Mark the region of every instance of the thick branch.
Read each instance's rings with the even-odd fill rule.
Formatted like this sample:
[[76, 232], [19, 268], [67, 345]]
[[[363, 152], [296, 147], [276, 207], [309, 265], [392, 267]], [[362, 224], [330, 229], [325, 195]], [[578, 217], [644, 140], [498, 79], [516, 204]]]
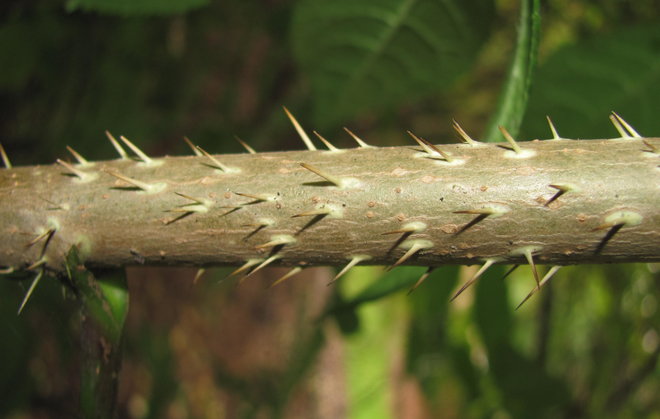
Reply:
[[362, 263], [393, 264], [407, 252], [412, 256], [404, 263], [417, 265], [470, 264], [493, 258], [498, 262], [525, 263], [525, 253], [532, 252], [538, 263], [566, 264], [644, 261], [660, 261], [660, 215], [658, 154], [653, 152], [659, 139], [615, 139], [611, 140], [554, 140], [520, 143], [520, 153], [492, 144], [439, 146], [449, 160], [429, 147], [362, 148], [340, 151], [306, 151], [214, 156], [167, 157], [147, 163], [125, 159], [74, 166], [83, 173], [72, 174], [65, 165], [39, 166], [0, 170], [0, 265], [20, 271], [40, 260], [51, 270], [62, 270], [64, 256], [72, 245], [79, 244], [89, 268], [147, 264], [172, 265], [240, 265], [251, 259], [263, 260], [275, 254], [275, 265], [343, 265], [356, 254], [370, 258]]

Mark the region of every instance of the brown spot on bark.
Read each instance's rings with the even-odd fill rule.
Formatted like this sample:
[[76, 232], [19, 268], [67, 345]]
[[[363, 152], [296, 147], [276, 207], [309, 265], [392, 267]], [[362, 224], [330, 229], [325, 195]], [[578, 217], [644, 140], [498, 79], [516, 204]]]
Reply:
[[375, 212], [369, 211], [366, 212], [366, 217], [369, 218], [373, 218], [375, 214], [373, 213]]
[[372, 208], [376, 206], [376, 203], [374, 201], [370, 201], [367, 205], [368, 205], [368, 207]]
[[407, 170], [399, 167], [396, 167], [391, 173], [393, 176], [400, 177], [409, 173], [411, 172]]
[[587, 215], [582, 213], [581, 213], [577, 215], [577, 220], [581, 223], [585, 222], [587, 218]]
[[231, 198], [231, 192], [225, 192], [224, 194], [224, 198], [227, 199]]
[[398, 187], [394, 189], [395, 193], [401, 193], [402, 191], [403, 190], [399, 187]]
[[397, 214], [396, 218], [401, 222], [405, 220], [406, 218], [405, 214], [400, 214], [402, 213], [398, 214]]
[[488, 187], [486, 186], [481, 186], [480, 189], [480, 191], [484, 192], [488, 190]]
[[455, 234], [458, 230], [458, 226], [454, 224], [447, 224], [440, 227], [440, 230], [447, 234]]

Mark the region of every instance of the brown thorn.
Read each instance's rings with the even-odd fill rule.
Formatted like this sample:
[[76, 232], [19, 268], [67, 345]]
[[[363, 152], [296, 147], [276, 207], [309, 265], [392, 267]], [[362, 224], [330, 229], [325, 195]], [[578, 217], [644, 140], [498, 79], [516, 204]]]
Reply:
[[417, 253], [422, 250], [427, 249], [431, 247], [428, 243], [423, 243], [420, 241], [413, 241], [413, 242], [407, 252], [402, 256], [392, 265], [390, 267], [386, 268], [386, 272], [391, 270], [397, 267], [408, 260]]
[[300, 165], [304, 168], [312, 172], [338, 187], [342, 187], [343, 184], [341, 179], [328, 174], [323, 172], [319, 169], [313, 166], [306, 163], [301, 162]]
[[565, 185], [560, 185], [550, 184], [549, 187], [553, 188], [558, 190], [551, 198], [547, 200], [544, 206], [547, 207], [553, 202], [571, 189]]
[[45, 257], [41, 257], [40, 259], [32, 264], [25, 268], [25, 270], [33, 270], [47, 263], [47, 258]]
[[373, 147], [365, 142], [361, 139], [359, 137], [346, 127], [342, 127], [358, 144], [360, 148], [369, 148]]
[[191, 141], [188, 137], [184, 136], [183, 139], [193, 152], [195, 156], [201, 156], [203, 155], [196, 147]]
[[314, 129], [313, 133], [321, 141], [322, 141], [331, 152], [335, 152], [342, 151], [333, 145], [326, 139], [322, 136], [316, 131]]
[[18, 310], [17, 315], [20, 315], [26, 304], [29, 299], [33, 293], [36, 287], [40, 281], [44, 274], [44, 269], [41, 269], [33, 280], [20, 305]]
[[478, 271], [473, 275], [471, 279], [466, 282], [454, 295], [450, 300], [452, 302], [460, 295], [470, 286], [480, 278], [482, 274], [496, 262], [496, 259], [487, 259]]
[[626, 136], [634, 138], [641, 138], [641, 136], [635, 129], [616, 113], [617, 112], [612, 111], [612, 115], [618, 122], [626, 132]]
[[28, 248], [40, 241], [47, 238], [50, 239], [50, 237], [54, 234], [56, 230], [52, 228], [40, 234], [34, 239], [29, 242], [26, 246]]
[[437, 148], [437, 147], [425, 139], [419, 137], [410, 131], [406, 131], [422, 148], [429, 156], [429, 158], [436, 159], [436, 156], [439, 155], [448, 163], [453, 161], [454, 159], [452, 158], [446, 153]]
[[82, 180], [89, 179], [89, 174], [76, 168], [70, 164], [58, 158], [55, 162], [69, 170], [72, 174]]
[[12, 165], [4, 148], [0, 142], [0, 158], [1, 156], [3, 162], [6, 169], [11, 169], [12, 167]]
[[234, 137], [239, 143], [242, 146], [247, 150], [249, 154], [257, 154], [255, 150], [244, 141], [240, 138], [238, 136], [234, 136]]
[[282, 257], [279, 253], [276, 253], [265, 260], [254, 269], [244, 276], [239, 280], [239, 283], [241, 283], [246, 279], [263, 268], [269, 265], [269, 264]]
[[123, 160], [128, 159], [128, 156], [126, 152], [123, 148], [111, 133], [107, 130], [105, 130], [105, 134], [115, 149]]
[[520, 147], [507, 130], [502, 126], [498, 126], [498, 128], [506, 140], [511, 146], [513, 150], [516, 154], [520, 154], [522, 151]]
[[312, 151], [316, 150], [316, 148], [311, 140], [297, 120], [285, 106], [282, 106], [287, 116], [290, 120], [296, 131], [301, 138], [308, 150]]
[[514, 310], [518, 310], [527, 300], [544, 286], [556, 273], [562, 266], [553, 266], [546, 274], [541, 281], [539, 287], [533, 288], [530, 292], [519, 304]]
[[519, 267], [521, 265], [515, 264], [502, 276], [501, 280], [503, 280], [505, 279]]
[[112, 176], [117, 178], [138, 188], [146, 192], [150, 192], [154, 191], [155, 186], [154, 185], [143, 182], [137, 180], [124, 175], [118, 172], [115, 172], [108, 169], [103, 169], [103, 171]]
[[80, 154], [71, 147], [67, 145], [66, 148], [73, 156], [78, 162], [81, 167], [88, 167], [93, 165]]
[[284, 275], [269, 285], [269, 288], [271, 288], [278, 285], [288, 279], [302, 271], [304, 269], [301, 267], [295, 267], [289, 271]]
[[232, 192], [235, 194], [244, 197], [246, 197], [254, 199], [260, 202], [268, 201], [272, 198], [271, 197], [263, 194], [253, 194], [237, 192]]
[[563, 138], [559, 136], [557, 131], [552, 121], [549, 116], [546, 115], [546, 118], [550, 129], [553, 136], [552, 140], [559, 140], [563, 139]]
[[140, 149], [133, 143], [125, 137], [124, 136], [120, 136], [120, 140], [126, 145], [137, 155], [140, 160], [146, 164], [150, 165], [153, 164], [153, 160], [149, 157]]
[[254, 259], [249, 259], [241, 266], [235, 270], [230, 273], [225, 279], [228, 279], [243, 272], [260, 263], [265, 259], [260, 258], [256, 258]]
[[226, 172], [230, 171], [230, 168], [220, 162], [214, 157], [199, 146], [195, 147], [205, 156], [212, 161], [213, 164], [215, 165], [214, 168], [218, 169], [224, 172]]
[[536, 282], [538, 288], [540, 288], [540, 280], [537, 268], [536, 267], [533, 257], [533, 252], [531, 249], [527, 249], [524, 251], [524, 255], [526, 259], [532, 270], [534, 278]]
[[645, 151], [657, 154], [660, 152], [660, 149], [656, 146], [652, 144], [652, 143], [645, 139], [644, 138], [643, 142], [648, 148], [649, 146], [649, 150], [643, 150]]
[[625, 223], [618, 223], [620, 224], [615, 224], [611, 226], [600, 226], [592, 230], [593, 231], [601, 230], [605, 228], [610, 227], [610, 228], [606, 234], [603, 238], [599, 243], [595, 251], [595, 254], [600, 254], [608, 242], [612, 239], [621, 228], [625, 226]]
[[317, 209], [308, 211], [291, 216], [291, 218], [295, 218], [309, 216], [324, 216], [328, 215], [332, 213], [332, 210], [329, 208], [320, 208], [322, 209]]
[[331, 285], [343, 276], [352, 268], [358, 264], [364, 261], [371, 259], [371, 257], [367, 255], [354, 255], [348, 263], [348, 264], [343, 267], [327, 285], [329, 286]]
[[452, 123], [454, 129], [459, 135], [464, 142], [468, 144], [473, 146], [478, 145], [477, 141], [473, 140], [463, 129], [455, 119], [454, 120], [453, 118]]
[[424, 274], [422, 274], [415, 284], [408, 290], [407, 295], [409, 295], [417, 289], [430, 275], [435, 269], [435, 267], [428, 267]]

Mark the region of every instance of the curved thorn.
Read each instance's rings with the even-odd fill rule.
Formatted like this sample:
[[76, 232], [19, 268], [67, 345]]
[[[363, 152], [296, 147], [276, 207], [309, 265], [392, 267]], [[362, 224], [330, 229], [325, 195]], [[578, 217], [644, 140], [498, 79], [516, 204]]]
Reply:
[[571, 185], [563, 184], [550, 184], [549, 187], [559, 190], [549, 199], [548, 199], [544, 205], [546, 207], [564, 194], [568, 192], [573, 190], [573, 186], [572, 188]]
[[347, 273], [351, 269], [358, 264], [364, 261], [371, 259], [371, 256], [365, 255], [356, 255], [351, 257], [351, 259], [348, 264], [343, 267], [327, 285], [329, 286], [331, 285]]
[[358, 144], [360, 148], [368, 148], [373, 147], [365, 142], [361, 139], [359, 137], [346, 127], [342, 127]]
[[459, 135], [464, 142], [470, 145], [474, 146], [478, 145], [478, 142], [472, 139], [464, 130], [455, 119], [452, 119], [452, 125], [454, 129]]
[[559, 140], [563, 139], [563, 138], [559, 136], [557, 131], [552, 121], [549, 116], [546, 115], [546, 118], [550, 129], [553, 136], [552, 140]]
[[188, 137], [184, 136], [183, 139], [193, 152], [195, 156], [202, 156], [202, 154], [191, 141]]
[[316, 148], [311, 140], [302, 127], [288, 109], [284, 105], [283, 107], [285, 112], [298, 134], [301, 138], [307, 148], [311, 151], [316, 150]]
[[270, 284], [268, 288], [271, 288], [278, 285], [288, 279], [302, 271], [304, 269], [301, 267], [295, 267], [278, 279]]
[[480, 278], [484, 272], [486, 272], [496, 261], [496, 259], [487, 259], [478, 271], [473, 275], [471, 279], [466, 282], [453, 296], [450, 300], [452, 302], [460, 295], [470, 286]]
[[234, 136], [235, 140], [245, 148], [249, 154], [257, 154], [255, 150], [239, 137], [238, 136]]
[[140, 149], [134, 144], [124, 136], [120, 136], [121, 141], [131, 149], [138, 157], [141, 160], [146, 164], [151, 165], [149, 164], [153, 164], [153, 160], [149, 157]]
[[13, 267], [9, 266], [8, 267], [1, 269], [0, 270], [0, 275], [4, 275], [13, 273], [15, 270]]
[[126, 152], [123, 148], [111, 133], [107, 130], [105, 130], [105, 134], [113, 146], [120, 156], [122, 160], [128, 159], [128, 156]]
[[498, 126], [498, 128], [506, 140], [511, 146], [513, 150], [516, 154], [520, 154], [522, 151], [520, 147], [507, 130], [502, 126]]
[[629, 124], [622, 118], [616, 112], [612, 111], [612, 115], [618, 122], [626, 132], [626, 136], [634, 138], [641, 138], [641, 135]]
[[87, 160], [80, 154], [71, 147], [67, 145], [66, 148], [73, 156], [78, 162], [78, 164], [82, 167], [89, 167], [93, 165], [93, 163], [91, 163]]
[[518, 305], [514, 310], [518, 310], [527, 300], [544, 286], [556, 273], [562, 266], [553, 266], [545, 275], [541, 281], [539, 287], [533, 288], [530, 292]]
[[342, 187], [343, 183], [341, 179], [323, 172], [319, 169], [313, 166], [306, 163], [300, 162], [300, 166], [312, 172], [338, 187]]
[[197, 149], [212, 162], [215, 168], [224, 172], [229, 172], [230, 168], [220, 162], [214, 157], [209, 153], [203, 149], [199, 146], [196, 146]]
[[34, 291], [44, 274], [44, 269], [41, 269], [33, 280], [20, 305], [18, 310], [17, 315], [20, 315], [25, 306], [27, 302], [30, 298]]
[[409, 295], [417, 289], [430, 275], [435, 269], [435, 267], [428, 267], [424, 274], [422, 274], [415, 284], [408, 290], [407, 295]]
[[4, 148], [0, 142], [0, 158], [1, 156], [3, 162], [6, 169], [11, 169], [12, 167], [12, 165]]
[[326, 139], [322, 136], [316, 131], [314, 129], [313, 134], [321, 141], [322, 141], [331, 152], [335, 152], [342, 151], [333, 145]]

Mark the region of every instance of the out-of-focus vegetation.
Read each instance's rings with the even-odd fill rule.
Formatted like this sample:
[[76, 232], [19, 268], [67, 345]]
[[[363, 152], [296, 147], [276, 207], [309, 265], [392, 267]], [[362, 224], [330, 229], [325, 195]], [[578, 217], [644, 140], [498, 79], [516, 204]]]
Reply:
[[[357, 268], [331, 288], [325, 285], [334, 275], [329, 269], [312, 269], [271, 290], [265, 286], [286, 271], [276, 268], [237, 287], [233, 281], [221, 281], [229, 270], [212, 270], [194, 285], [194, 270], [129, 268], [130, 309], [124, 336], [124, 364], [120, 380], [119, 408], [122, 417], [283, 417], [426, 418], [660, 417], [660, 370], [656, 364], [660, 351], [660, 266], [636, 265], [564, 267], [551, 284], [517, 311], [513, 310], [534, 284], [526, 266], [501, 281], [504, 270], [494, 269], [451, 305], [448, 296], [475, 268], [439, 268], [409, 297], [405, 292], [425, 270], [407, 267], [387, 273], [376, 267]], [[435, 142], [455, 142], [450, 123], [452, 116], [478, 138], [493, 111], [512, 54], [519, 4], [515, 1], [289, 1], [285, 0], [212, 2], [188, 0], [111, 1], [93, 0], [5, 0], [0, 7], [0, 139], [15, 164], [49, 163], [63, 156], [67, 143], [90, 159], [115, 158], [102, 133], [105, 128], [133, 139], [152, 155], [190, 153], [181, 139], [184, 134], [213, 152], [242, 152], [232, 136], [238, 135], [262, 152], [302, 147], [280, 110], [283, 105], [342, 147], [351, 139], [339, 135], [341, 126], [350, 126], [375, 146], [408, 143], [403, 132], [411, 128]], [[550, 0], [544, 4], [540, 57], [521, 137], [548, 138], [545, 116], [550, 114], [563, 137], [588, 138], [617, 135], [606, 117], [614, 109], [643, 134], [660, 136], [660, 10], [653, 0], [622, 1]], [[0, 417], [75, 417], [80, 378], [78, 306], [55, 279], [43, 280], [20, 318], [14, 314], [29, 283], [0, 280], [0, 327], [3, 360], [0, 366]]]

